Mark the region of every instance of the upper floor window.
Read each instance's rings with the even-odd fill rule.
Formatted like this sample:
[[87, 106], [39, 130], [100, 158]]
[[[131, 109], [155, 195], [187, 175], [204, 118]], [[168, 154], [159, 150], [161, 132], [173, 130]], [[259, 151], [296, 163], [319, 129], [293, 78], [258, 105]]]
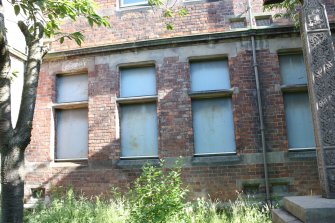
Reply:
[[135, 6], [140, 5], [148, 5], [148, 0], [120, 0], [121, 7]]
[[194, 92], [202, 91], [225, 90], [230, 89], [230, 82], [228, 70], [228, 65], [227, 61], [207, 61], [205, 62], [192, 62], [190, 67], [191, 71], [191, 91]]
[[141, 68], [127, 68], [121, 69], [121, 74], [120, 79], [121, 77], [120, 90], [120, 96], [123, 97], [132, 97], [145, 96], [156, 95], [156, 85], [155, 68], [153, 67], [143, 67]]
[[269, 15], [265, 15], [261, 16], [255, 16], [255, 22], [258, 27], [271, 26], [272, 24], [272, 17]]
[[232, 98], [231, 100], [232, 91], [230, 88], [230, 83], [227, 60], [216, 60], [214, 61], [201, 61], [191, 62], [190, 66], [191, 78], [191, 93], [192, 103], [193, 123], [194, 137], [195, 155], [207, 155], [214, 154], [235, 153], [235, 140], [232, 107]]
[[58, 76], [57, 79], [57, 92], [56, 99], [57, 103], [75, 102], [82, 101], [87, 101], [88, 99], [88, 77], [85, 73], [85, 75], [70, 75]]
[[314, 137], [312, 119], [307, 89], [307, 79], [306, 70], [302, 54], [279, 55], [281, 77], [282, 81], [282, 89], [284, 98], [284, 102], [288, 145], [290, 150], [315, 148], [315, 144]]

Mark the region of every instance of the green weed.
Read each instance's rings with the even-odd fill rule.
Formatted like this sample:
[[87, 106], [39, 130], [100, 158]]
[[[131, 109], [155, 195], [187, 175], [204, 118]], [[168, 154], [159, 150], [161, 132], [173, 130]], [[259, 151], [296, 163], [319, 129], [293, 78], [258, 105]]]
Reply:
[[242, 195], [238, 196], [237, 200], [223, 205], [219, 203], [203, 199], [198, 199], [192, 202], [186, 201], [187, 189], [184, 188], [180, 177], [181, 169], [180, 165], [174, 168], [168, 169], [164, 167], [164, 162], [157, 167], [148, 164], [144, 166], [142, 174], [135, 182], [131, 191], [124, 196], [120, 195], [113, 187], [113, 198], [109, 199], [102, 199], [99, 197], [89, 199], [81, 195], [77, 196], [71, 188], [65, 194], [59, 191], [53, 194], [51, 203], [47, 206], [42, 204], [38, 205], [34, 210], [26, 211], [24, 222], [29, 223], [271, 223], [270, 213], [271, 209], [269, 206], [257, 203]]

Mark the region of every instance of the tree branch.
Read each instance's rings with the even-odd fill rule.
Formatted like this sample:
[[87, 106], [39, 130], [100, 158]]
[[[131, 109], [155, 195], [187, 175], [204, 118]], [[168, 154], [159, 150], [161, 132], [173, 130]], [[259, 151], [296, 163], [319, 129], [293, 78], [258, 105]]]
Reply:
[[22, 21], [18, 21], [18, 25], [21, 31], [25, 37], [25, 38], [28, 43], [29, 40], [29, 42], [31, 41], [33, 37], [31, 33], [30, 33], [28, 28], [26, 24]]
[[44, 51], [43, 48], [43, 43], [42, 39], [44, 30], [42, 24], [38, 23], [34, 26], [34, 35], [27, 33], [28, 30], [26, 25], [24, 23], [20, 23], [20, 28], [26, 38], [29, 38], [29, 41], [27, 40], [28, 53], [24, 71], [24, 84], [22, 94], [21, 105], [20, 109], [17, 123], [14, 134], [14, 142], [19, 148], [24, 149], [27, 147], [30, 142], [32, 126], [32, 122], [34, 113], [37, 90], [40, 68]]
[[13, 134], [13, 130], [11, 122], [11, 111], [10, 88], [10, 80], [9, 76], [10, 66], [10, 62], [9, 51], [7, 45], [6, 33], [4, 23], [4, 15], [0, 10], [0, 148], [7, 148], [1, 145], [8, 145]]

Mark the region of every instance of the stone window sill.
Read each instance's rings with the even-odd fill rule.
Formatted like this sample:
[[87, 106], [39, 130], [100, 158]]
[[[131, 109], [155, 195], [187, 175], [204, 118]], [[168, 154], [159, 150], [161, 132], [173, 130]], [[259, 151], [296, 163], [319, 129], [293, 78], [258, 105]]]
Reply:
[[88, 160], [86, 159], [82, 159], [80, 160], [70, 160], [66, 161], [62, 160], [57, 160], [53, 162], [50, 163], [50, 167], [55, 168], [64, 168], [62, 167], [68, 168], [72, 168], [87, 167], [88, 165]]
[[116, 101], [117, 103], [122, 104], [129, 104], [138, 103], [142, 103], [157, 102], [158, 96], [156, 95], [152, 96], [145, 96], [131, 97], [127, 97], [117, 98]]
[[242, 160], [239, 155], [234, 154], [231, 154], [227, 155], [209, 156], [197, 156], [193, 157], [192, 161], [192, 165], [228, 165], [237, 164], [241, 162]]
[[140, 159], [120, 159], [117, 163], [116, 165], [121, 168], [140, 168], [147, 163], [151, 164], [155, 166], [158, 166], [159, 164], [159, 159], [157, 158], [142, 158]]
[[310, 149], [306, 150], [300, 149], [302, 150], [289, 150], [288, 154], [287, 152], [287, 157], [291, 160], [307, 159], [316, 158], [316, 150], [314, 149]]

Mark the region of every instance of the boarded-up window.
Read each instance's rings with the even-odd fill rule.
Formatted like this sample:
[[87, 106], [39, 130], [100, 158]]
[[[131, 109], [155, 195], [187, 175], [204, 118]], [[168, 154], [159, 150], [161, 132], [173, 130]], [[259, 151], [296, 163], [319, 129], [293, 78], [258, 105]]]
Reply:
[[269, 26], [273, 23], [272, 22], [271, 16], [262, 16], [258, 17], [255, 17], [255, 21], [257, 26]]
[[217, 61], [195, 62], [191, 62], [191, 91], [194, 92], [201, 91], [222, 90], [230, 88], [230, 82], [228, 70], [228, 64], [226, 60], [221, 60]]
[[302, 54], [293, 54], [291, 55], [282, 55], [279, 57], [280, 61], [280, 67], [282, 82], [283, 85], [288, 86], [291, 91], [284, 92], [284, 104], [285, 108], [286, 128], [287, 132], [288, 142], [289, 149], [299, 149], [314, 148], [315, 146], [312, 119], [307, 89], [307, 87], [302, 90], [294, 90], [297, 85], [307, 85], [306, 71]]
[[57, 121], [56, 144], [56, 159], [76, 159], [87, 158], [88, 150], [88, 109], [72, 109], [70, 110], [57, 110]]
[[156, 87], [155, 68], [153, 67], [144, 67], [142, 68], [132, 68], [122, 69], [121, 72], [121, 81], [120, 86], [121, 90], [120, 95], [122, 97], [130, 97], [145, 96], [156, 95]]
[[[139, 68], [125, 68], [120, 70], [120, 94], [121, 98], [131, 97], [127, 105], [121, 102], [120, 109], [121, 141], [121, 157], [124, 158], [157, 157], [158, 155], [157, 108], [155, 101], [147, 101], [139, 103], [138, 102], [139, 97], [148, 96], [156, 96], [156, 78], [155, 67], [143, 67]], [[137, 97], [133, 102], [132, 97]]]
[[245, 18], [240, 18], [242, 19], [236, 18], [230, 20], [230, 25], [231, 29], [235, 29], [244, 28], [246, 27], [246, 23]]
[[[67, 103], [60, 108], [55, 103], [56, 109], [55, 117], [56, 125], [56, 133], [55, 160], [63, 160], [88, 159], [88, 111], [87, 107], [88, 95], [88, 79], [87, 75], [79, 75], [61, 75], [57, 76], [57, 81], [56, 85], [57, 89], [56, 94], [56, 103]], [[79, 109], [78, 107], [78, 102], [81, 102]]]
[[71, 75], [67, 76], [58, 76], [57, 79], [57, 103], [62, 103], [80, 101], [87, 101], [88, 99], [88, 79], [87, 75]]
[[293, 54], [291, 55], [282, 55], [279, 57], [280, 61], [280, 71], [283, 85], [302, 84], [307, 84], [307, 80], [305, 64], [304, 63], [303, 56], [300, 54]]
[[193, 128], [194, 134], [195, 155], [215, 154], [235, 152], [235, 142], [233, 118], [232, 107], [232, 101], [230, 96], [217, 98], [211, 98], [211, 91], [226, 90], [230, 89], [230, 84], [228, 68], [228, 64], [226, 60], [219, 60], [215, 61], [192, 62], [190, 67], [191, 77], [191, 88], [192, 92], [209, 92], [206, 99], [202, 99], [192, 98]]
[[211, 153], [235, 152], [235, 147], [233, 119], [231, 99], [229, 98], [217, 98], [219, 99], [196, 100], [192, 101], [193, 115], [194, 139], [195, 149], [195, 154]]
[[315, 147], [314, 136], [313, 132], [312, 117], [310, 109], [309, 101], [307, 92], [301, 92], [297, 93], [286, 93], [284, 96], [285, 109], [287, 130], [289, 148], [308, 148]]
[[156, 104], [135, 104], [133, 105], [122, 105], [121, 110], [121, 135], [122, 157], [138, 157], [142, 156], [146, 157], [153, 156], [158, 156], [158, 144], [157, 125]]

